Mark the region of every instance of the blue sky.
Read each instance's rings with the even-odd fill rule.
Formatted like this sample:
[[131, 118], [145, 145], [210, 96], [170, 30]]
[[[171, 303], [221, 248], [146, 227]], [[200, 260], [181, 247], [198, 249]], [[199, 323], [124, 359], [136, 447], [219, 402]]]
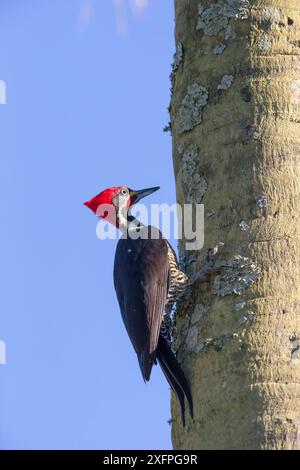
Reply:
[[137, 360], [123, 326], [113, 288], [112, 271], [116, 240], [99, 241], [95, 234], [97, 219], [81, 203], [106, 187], [122, 184], [138, 189], [160, 184], [161, 190], [151, 196], [148, 203], [173, 203], [175, 199], [170, 137], [161, 131], [168, 121], [170, 61], [174, 52], [173, 33], [173, 1], [147, 0], [2, 0], [0, 8], [1, 79], [6, 81], [7, 103], [0, 106], [1, 144], [0, 175], [1, 233], [1, 254], [0, 339], [6, 342], [8, 364], [0, 366], [0, 449], [143, 449], [171, 449], [169, 418], [169, 388], [158, 368], [154, 368], [151, 382], [145, 386], [140, 375]]

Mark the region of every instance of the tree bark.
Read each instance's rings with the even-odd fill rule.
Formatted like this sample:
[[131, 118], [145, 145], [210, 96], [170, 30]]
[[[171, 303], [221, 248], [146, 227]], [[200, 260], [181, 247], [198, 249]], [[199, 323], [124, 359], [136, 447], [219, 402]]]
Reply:
[[[176, 36], [176, 52], [172, 69], [172, 95], [170, 109], [174, 164], [178, 203], [203, 203], [205, 207], [205, 250], [222, 241], [224, 245], [215, 261], [220, 270], [205, 283], [197, 283], [189, 297], [178, 306], [176, 317], [178, 358], [190, 381], [194, 399], [194, 420], [189, 420], [185, 430], [181, 426], [177, 404], [172, 399], [172, 438], [175, 449], [300, 449], [300, 252], [299, 247], [300, 61], [300, 4], [298, 0], [175, 0]], [[185, 251], [185, 239], [179, 247], [188, 271], [194, 272], [202, 266], [200, 253]]]

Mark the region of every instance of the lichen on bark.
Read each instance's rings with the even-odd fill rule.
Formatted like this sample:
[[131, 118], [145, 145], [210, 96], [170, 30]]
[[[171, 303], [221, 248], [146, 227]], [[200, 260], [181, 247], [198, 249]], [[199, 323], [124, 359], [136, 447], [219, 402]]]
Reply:
[[196, 126], [201, 123], [202, 119], [202, 110], [206, 105], [208, 101], [208, 92], [206, 88], [196, 83], [194, 83], [188, 86], [187, 91], [181, 103], [179, 111], [179, 126], [178, 131], [181, 133], [186, 132], [192, 130]]
[[227, 261], [220, 261], [216, 263], [216, 266], [220, 268], [221, 274], [216, 275], [212, 288], [212, 292], [217, 295], [222, 296], [233, 294], [240, 295], [242, 291], [259, 279], [260, 269], [248, 258], [237, 255]]
[[203, 30], [204, 34], [210, 36], [214, 36], [222, 30], [224, 30], [228, 27], [230, 19], [246, 19], [249, 15], [249, 0], [219, 0], [218, 2], [210, 4], [206, 9], [202, 1], [198, 5], [198, 20], [196, 28], [198, 30]]
[[184, 150], [179, 146], [179, 151], [182, 155], [181, 166], [178, 175], [182, 186], [186, 194], [186, 199], [187, 203], [201, 203], [202, 200], [207, 189], [207, 182], [204, 176], [199, 169], [199, 148], [195, 145], [191, 144]]
[[[194, 174], [204, 177], [207, 185], [201, 201], [205, 206], [205, 251], [222, 240], [224, 247], [216, 263], [217, 270], [207, 281], [194, 287], [189, 298], [178, 305], [178, 358], [190, 382], [194, 398], [195, 419], [188, 422], [189, 432], [181, 428], [176, 401], [172, 400], [172, 439], [176, 449], [300, 449], [300, 226], [299, 222], [300, 178], [299, 156], [300, 142], [300, 6], [298, 0], [265, 0], [238, 1], [222, 0], [175, 0], [176, 40], [184, 42], [184, 65], [176, 77], [176, 84], [172, 98], [170, 115], [173, 129], [173, 158], [179, 204], [197, 201]], [[202, 253], [194, 252], [195, 261], [189, 265], [194, 272], [201, 265]], [[180, 244], [180, 254], [183, 259], [188, 259], [184, 239]], [[206, 305], [206, 312], [203, 316], [196, 312], [199, 304]], [[183, 153], [194, 148], [198, 151], [183, 159]], [[188, 87], [196, 83], [195, 91]], [[198, 86], [201, 90], [196, 100]]]

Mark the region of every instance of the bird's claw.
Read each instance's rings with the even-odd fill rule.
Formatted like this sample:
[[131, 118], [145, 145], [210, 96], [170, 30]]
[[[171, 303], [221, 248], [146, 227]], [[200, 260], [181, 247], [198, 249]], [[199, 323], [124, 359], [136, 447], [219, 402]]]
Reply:
[[212, 268], [216, 257], [219, 253], [220, 247], [221, 249], [224, 245], [224, 243], [223, 242], [219, 242], [212, 248], [208, 249], [205, 258], [205, 262], [212, 265]]
[[207, 275], [215, 272], [219, 272], [220, 268], [214, 266], [215, 259], [219, 252], [219, 250], [223, 245], [224, 247], [224, 243], [220, 242], [218, 244], [208, 250], [205, 257], [205, 262], [203, 267], [190, 278], [189, 285], [193, 285], [197, 280], [206, 279]]

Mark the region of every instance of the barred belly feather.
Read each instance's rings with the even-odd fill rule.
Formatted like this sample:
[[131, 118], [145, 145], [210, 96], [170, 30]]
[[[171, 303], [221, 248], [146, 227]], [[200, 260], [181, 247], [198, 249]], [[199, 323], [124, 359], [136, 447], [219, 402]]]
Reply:
[[170, 283], [167, 297], [166, 308], [168, 310], [184, 292], [186, 290], [188, 283], [188, 277], [185, 273], [180, 270], [176, 254], [171, 246], [168, 243], [168, 256], [170, 271]]

